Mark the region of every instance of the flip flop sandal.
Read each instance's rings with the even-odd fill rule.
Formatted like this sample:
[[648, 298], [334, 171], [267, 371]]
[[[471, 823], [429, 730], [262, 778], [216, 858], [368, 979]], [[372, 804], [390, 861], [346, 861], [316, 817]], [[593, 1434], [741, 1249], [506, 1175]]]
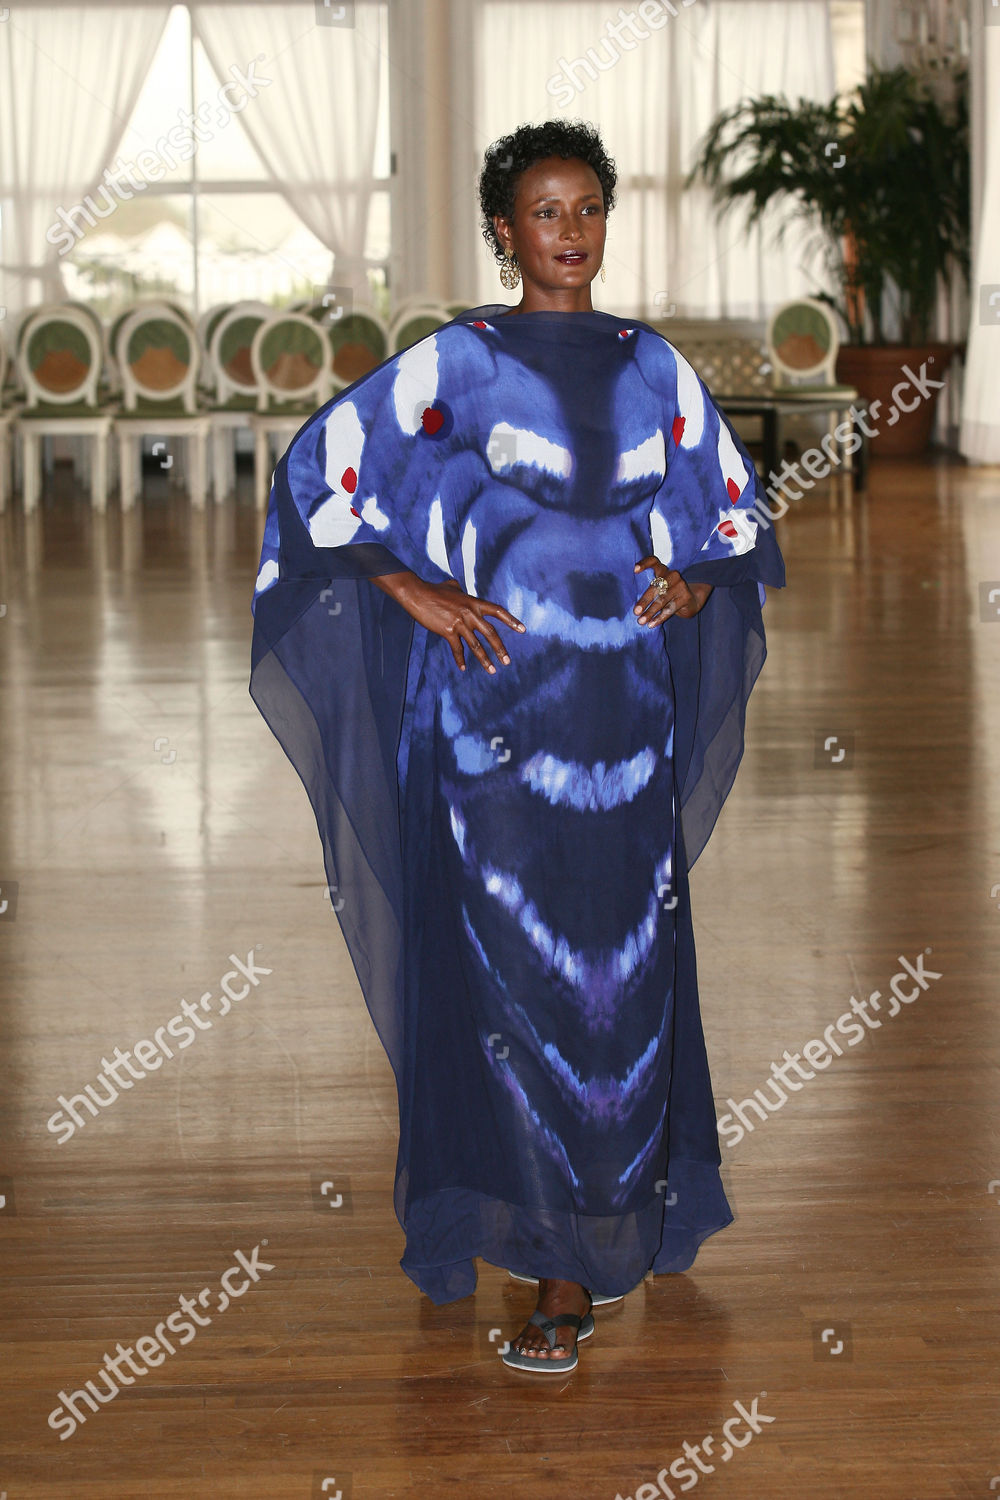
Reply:
[[[622, 1300], [626, 1294], [608, 1295], [593, 1293], [592, 1298], [592, 1306], [595, 1307], [612, 1304]], [[510, 1271], [509, 1275], [514, 1279], [524, 1283], [537, 1284], [539, 1278], [526, 1276]]]
[[558, 1374], [568, 1373], [577, 1367], [579, 1359], [576, 1345], [595, 1332], [595, 1323], [590, 1311], [581, 1318], [576, 1315], [566, 1314], [549, 1319], [545, 1317], [536, 1309], [531, 1315], [528, 1321], [541, 1329], [545, 1335], [551, 1351], [556, 1345], [556, 1330], [563, 1326], [576, 1328], [577, 1334], [571, 1353], [564, 1358], [554, 1360], [520, 1353], [509, 1347], [501, 1356], [504, 1363], [512, 1368], [535, 1373]]

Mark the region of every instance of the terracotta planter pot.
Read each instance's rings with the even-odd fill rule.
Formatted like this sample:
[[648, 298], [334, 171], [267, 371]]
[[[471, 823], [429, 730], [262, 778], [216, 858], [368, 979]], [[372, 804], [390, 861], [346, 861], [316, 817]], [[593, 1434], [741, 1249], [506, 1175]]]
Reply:
[[924, 346], [887, 345], [883, 346], [841, 346], [836, 363], [837, 380], [856, 388], [873, 407], [876, 401], [880, 403], [869, 419], [869, 425], [877, 434], [871, 438], [871, 453], [876, 456], [907, 456], [923, 452], [927, 446], [933, 423], [939, 389], [929, 382], [942, 381], [955, 350], [953, 344], [931, 343]]

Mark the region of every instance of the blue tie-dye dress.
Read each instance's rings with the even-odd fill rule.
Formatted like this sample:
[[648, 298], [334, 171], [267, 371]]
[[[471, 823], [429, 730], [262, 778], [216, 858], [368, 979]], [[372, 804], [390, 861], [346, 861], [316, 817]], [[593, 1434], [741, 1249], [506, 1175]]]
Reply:
[[[704, 1237], [730, 1222], [699, 1011], [687, 877], [731, 784], [742, 749], [745, 703], [763, 659], [762, 583], [783, 583], [780, 553], [756, 503], [762, 492], [751, 460], [690, 365], [654, 328], [601, 313], [517, 313], [495, 306], [472, 309], [342, 391], [302, 427], [275, 471], [255, 596], [253, 696], [303, 778], [317, 815], [333, 902], [369, 1008], [396, 1074], [401, 1122], [394, 1203], [406, 1236], [403, 1270], [438, 1303], [474, 1291], [476, 1256], [526, 1274], [565, 1277], [606, 1292], [628, 1291], [647, 1270], [684, 1270]], [[503, 605], [527, 627], [523, 634], [493, 619], [512, 661], [488, 675], [468, 650], [462, 673], [446, 640], [423, 628], [368, 580], [401, 567]], [[686, 576], [716, 583], [700, 615], [651, 629], [638, 623], [632, 607], [653, 576], [633, 569], [650, 552]]]

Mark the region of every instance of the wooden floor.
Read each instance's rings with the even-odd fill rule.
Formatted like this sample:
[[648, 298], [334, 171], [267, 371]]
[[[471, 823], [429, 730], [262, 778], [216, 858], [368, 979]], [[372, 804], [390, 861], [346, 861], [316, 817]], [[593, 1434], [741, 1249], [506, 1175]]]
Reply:
[[[532, 1291], [483, 1264], [476, 1296], [435, 1309], [398, 1269], [403, 1240], [391, 1207], [395, 1112], [392, 1082], [325, 895], [318, 838], [302, 788], [247, 694], [251, 591], [260, 525], [248, 496], [198, 515], [156, 475], [138, 512], [94, 517], [64, 472], [30, 521], [15, 508], [0, 519], [2, 1112], [3, 1406], [0, 1494], [22, 1497], [346, 1500], [441, 1496], [610, 1500], [697, 1492], [746, 1500], [928, 1500], [988, 1496], [1000, 1489], [1000, 1006], [1000, 612], [984, 619], [979, 600], [1000, 584], [1000, 475], [941, 462], [875, 464], [865, 500], [812, 493], [778, 524], [790, 585], [766, 603], [770, 656], [751, 702], [748, 752], [714, 837], [692, 875], [702, 1004], [720, 1115], [761, 1089], [770, 1108], [741, 1106], [751, 1129], [721, 1148], [736, 1223], [706, 1242], [689, 1274], [650, 1279], [622, 1305], [600, 1312], [576, 1373], [547, 1381], [506, 1371], [495, 1352], [533, 1307]], [[881, 1021], [843, 1051], [778, 1105], [769, 1071], [878, 989]], [[47, 1122], [100, 1075], [105, 1057], [118, 1069], [120, 1095], [76, 1123]], [[110, 1390], [98, 1377], [107, 1354], [121, 1374]], [[139, 1043], [132, 1076], [113, 1056]], [[90, 1379], [109, 1404], [73, 1395]]]

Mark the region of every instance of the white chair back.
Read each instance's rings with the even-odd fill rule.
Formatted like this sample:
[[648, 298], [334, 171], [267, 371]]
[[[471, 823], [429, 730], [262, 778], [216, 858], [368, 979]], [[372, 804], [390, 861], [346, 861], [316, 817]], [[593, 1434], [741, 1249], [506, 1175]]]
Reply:
[[215, 324], [209, 339], [209, 356], [213, 371], [217, 401], [223, 405], [232, 402], [249, 406], [256, 405], [259, 393], [250, 358], [250, 350], [254, 336], [261, 323], [273, 315], [274, 308], [261, 302], [245, 301], [234, 304]]
[[831, 308], [820, 300], [811, 298], [800, 298], [778, 307], [769, 320], [766, 337], [775, 387], [797, 384], [836, 385], [835, 365], [839, 348], [839, 331]]
[[274, 313], [257, 328], [251, 347], [251, 364], [258, 389], [258, 411], [272, 411], [283, 405], [322, 405], [329, 397], [332, 381], [332, 351], [326, 329], [312, 317], [300, 312], [283, 311]]
[[98, 387], [103, 361], [103, 344], [99, 324], [91, 314], [73, 306], [56, 304], [36, 311], [23, 322], [19, 330], [17, 364], [20, 381], [29, 409], [41, 403], [54, 406], [84, 404], [96, 408], [98, 404]]
[[186, 413], [194, 415], [197, 410], [197, 381], [200, 359], [196, 333], [190, 321], [173, 307], [165, 304], [141, 306], [127, 316], [118, 329], [115, 345], [126, 411], [136, 411], [140, 400], [163, 404], [179, 402]]
[[452, 315], [445, 306], [431, 302], [406, 304], [396, 313], [388, 328], [392, 353], [397, 353], [428, 335], [443, 324], [451, 321]]

